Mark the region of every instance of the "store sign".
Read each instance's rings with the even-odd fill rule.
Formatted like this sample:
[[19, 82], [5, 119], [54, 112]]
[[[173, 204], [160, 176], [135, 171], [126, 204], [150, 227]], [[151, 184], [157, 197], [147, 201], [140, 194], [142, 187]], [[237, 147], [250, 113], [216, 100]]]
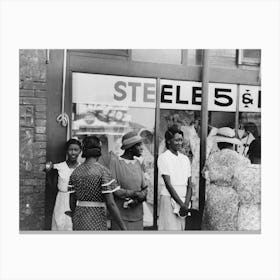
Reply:
[[[117, 76], [79, 73], [73, 73], [73, 103], [96, 104], [108, 104], [116, 106], [122, 106], [151, 108], [155, 108], [156, 104], [156, 79]], [[199, 82], [168, 80], [161, 79], [161, 85], [160, 108], [165, 109], [200, 110], [201, 106], [202, 84]], [[237, 101], [237, 85], [231, 84], [209, 83], [208, 96], [208, 107], [209, 111], [225, 111], [232, 112], [236, 111]], [[261, 94], [260, 87], [256, 86], [240, 86], [239, 108], [241, 112], [260, 112], [260, 98]]]
[[241, 112], [260, 112], [261, 110], [261, 91], [260, 87], [254, 86], [240, 86], [239, 106], [240, 113]]

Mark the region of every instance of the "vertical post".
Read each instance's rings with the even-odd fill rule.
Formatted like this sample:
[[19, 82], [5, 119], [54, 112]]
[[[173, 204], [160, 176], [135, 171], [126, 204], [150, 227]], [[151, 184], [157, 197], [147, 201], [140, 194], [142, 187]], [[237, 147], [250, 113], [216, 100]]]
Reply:
[[240, 91], [240, 86], [238, 83], [237, 87], [237, 91], [236, 104], [235, 121], [235, 132], [237, 137], [238, 137], [239, 121], [239, 107]]
[[161, 95], [160, 78], [157, 78], [156, 85], [156, 103], [155, 118], [155, 122], [154, 143], [154, 192], [154, 197], [153, 218], [153, 229], [157, 231], [157, 220], [158, 212], [157, 214], [158, 204], [158, 174], [157, 161], [158, 157], [159, 139], [159, 135], [160, 115], [160, 101]]
[[200, 167], [199, 172], [200, 170], [199, 191], [199, 205], [200, 221], [202, 221], [202, 217], [204, 209], [205, 201], [205, 180], [202, 175], [202, 170], [205, 164], [206, 156], [207, 143], [208, 125], [208, 93], [209, 71], [209, 50], [203, 50], [203, 57], [202, 80], [202, 95], [201, 118], [201, 124], [200, 147]]

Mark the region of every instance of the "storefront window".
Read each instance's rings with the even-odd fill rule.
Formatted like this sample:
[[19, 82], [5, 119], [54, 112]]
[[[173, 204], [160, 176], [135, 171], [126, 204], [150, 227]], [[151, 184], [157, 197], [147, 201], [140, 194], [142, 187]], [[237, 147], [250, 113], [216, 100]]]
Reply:
[[131, 52], [131, 56], [133, 61], [151, 62], [156, 63], [177, 64], [182, 64], [182, 50], [180, 49], [133, 49]]
[[[232, 68], [236, 67], [236, 53], [237, 53], [235, 49], [210, 49], [209, 52], [209, 64], [212, 66], [221, 67]], [[203, 50], [201, 49], [192, 49], [188, 50], [188, 61], [190, 65], [202, 65], [203, 57]]]
[[[143, 167], [148, 188], [148, 194], [147, 201], [144, 206], [144, 226], [153, 226], [154, 194], [154, 145], [156, 134], [154, 136], [156, 115], [156, 79], [91, 74], [73, 73], [73, 86], [72, 135], [81, 139], [86, 135], [93, 134], [99, 136], [102, 142], [102, 155], [100, 163], [110, 168], [110, 160], [112, 156], [119, 156], [124, 152], [120, 149], [122, 136], [127, 132], [133, 130], [144, 138], [144, 155], [139, 159]], [[196, 210], [199, 206], [200, 151], [202, 87], [201, 82], [160, 79], [160, 116], [158, 136], [159, 140], [158, 154], [163, 153], [166, 149], [164, 136], [167, 129], [175, 123], [184, 133], [184, 140], [181, 152], [188, 156], [191, 162], [193, 187], [192, 206]], [[250, 133], [255, 138], [260, 137], [261, 119], [260, 109], [261, 103], [260, 97], [261, 93], [260, 87], [243, 85], [215, 83], [209, 83], [208, 98], [208, 122], [206, 158], [217, 149], [214, 138], [217, 128], [225, 127], [237, 128], [236, 119], [237, 104], [239, 108], [239, 137], [244, 140]], [[160, 176], [155, 178], [158, 182], [158, 198], [160, 197], [162, 180]], [[247, 142], [243, 146], [235, 148], [246, 156]], [[245, 153], [240, 150], [246, 147]]]
[[261, 113], [259, 112], [241, 112], [243, 113], [239, 113], [239, 127], [238, 131], [239, 137], [241, 140], [243, 144], [243, 146], [239, 147], [238, 151], [241, 154], [248, 157], [248, 153], [250, 146], [253, 141], [257, 139], [261, 140]]
[[124, 152], [121, 148], [122, 142], [122, 136], [129, 131], [134, 131], [144, 138], [143, 149], [143, 155], [139, 160], [142, 164], [145, 175], [146, 184], [148, 185], [148, 191], [147, 200], [144, 206], [144, 226], [153, 226], [153, 209], [154, 177], [154, 137], [155, 115], [155, 89], [156, 81], [153, 79], [147, 79], [117, 76], [74, 73], [73, 80], [72, 137], [76, 137], [82, 140], [87, 135], [95, 135], [99, 137], [102, 143], [102, 155], [99, 160], [99, 162], [110, 169], [110, 158], [119, 156]]

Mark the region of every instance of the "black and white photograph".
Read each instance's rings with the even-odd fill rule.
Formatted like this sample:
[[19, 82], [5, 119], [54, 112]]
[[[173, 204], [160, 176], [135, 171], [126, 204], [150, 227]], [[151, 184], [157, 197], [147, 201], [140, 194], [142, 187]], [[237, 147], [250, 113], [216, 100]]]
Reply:
[[61, 231], [143, 231], [147, 230], [158, 231], [252, 231], [257, 233], [261, 231], [261, 49], [20, 49], [19, 53], [20, 163], [20, 231], [42, 230]]
[[276, 0], [224, 0], [113, 0], [39, 0], [0, 0], [0, 252], [0, 280], [188, 280], [280, 280], [280, 275], [280, 129], [280, 2]]

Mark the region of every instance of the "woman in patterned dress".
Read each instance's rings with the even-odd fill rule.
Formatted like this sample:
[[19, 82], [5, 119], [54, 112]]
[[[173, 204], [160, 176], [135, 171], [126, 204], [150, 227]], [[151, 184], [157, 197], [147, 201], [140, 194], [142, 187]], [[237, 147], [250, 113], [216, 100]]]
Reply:
[[127, 228], [121, 218], [118, 208], [115, 203], [113, 193], [120, 188], [119, 187], [116, 182], [111, 176], [109, 170], [98, 162], [98, 159], [101, 155], [101, 141], [95, 136], [87, 136], [83, 142], [83, 152], [82, 157], [86, 158], [85, 162], [80, 165], [71, 175], [69, 184], [73, 185], [77, 201], [73, 216], [73, 230], [107, 230], [107, 223], [106, 206], [112, 217], [123, 231]]

